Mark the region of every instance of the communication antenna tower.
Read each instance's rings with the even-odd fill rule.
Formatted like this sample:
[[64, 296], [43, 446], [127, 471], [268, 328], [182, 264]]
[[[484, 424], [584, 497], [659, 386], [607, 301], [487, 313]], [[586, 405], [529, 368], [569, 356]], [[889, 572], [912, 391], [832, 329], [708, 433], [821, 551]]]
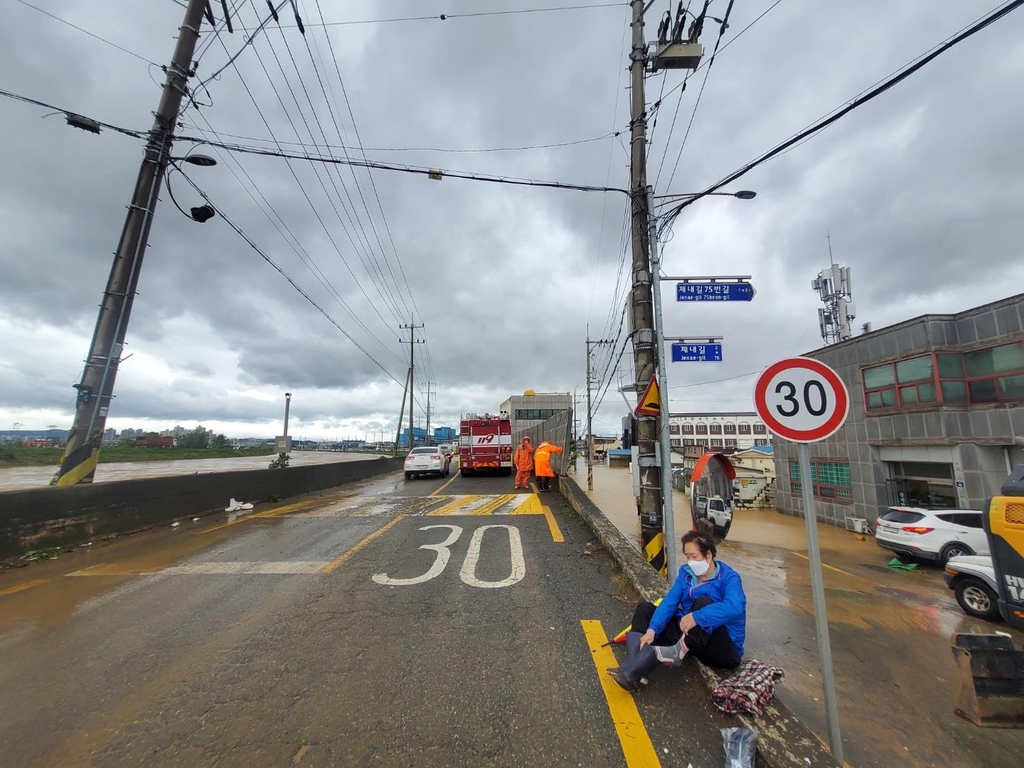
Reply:
[[812, 281], [812, 289], [818, 293], [825, 307], [818, 308], [820, 334], [826, 344], [832, 344], [849, 339], [852, 335], [851, 323], [856, 317], [855, 307], [852, 303], [851, 271], [849, 267], [842, 267], [834, 262], [831, 246], [830, 236], [827, 232], [830, 268], [819, 272], [817, 278]]

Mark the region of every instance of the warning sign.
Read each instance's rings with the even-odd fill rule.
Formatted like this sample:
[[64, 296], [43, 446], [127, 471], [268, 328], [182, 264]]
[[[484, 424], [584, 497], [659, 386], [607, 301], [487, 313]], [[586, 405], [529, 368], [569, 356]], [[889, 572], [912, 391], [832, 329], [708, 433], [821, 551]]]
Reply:
[[660, 390], [657, 381], [657, 377], [652, 377], [646, 389], [635, 410], [638, 415], [660, 416]]

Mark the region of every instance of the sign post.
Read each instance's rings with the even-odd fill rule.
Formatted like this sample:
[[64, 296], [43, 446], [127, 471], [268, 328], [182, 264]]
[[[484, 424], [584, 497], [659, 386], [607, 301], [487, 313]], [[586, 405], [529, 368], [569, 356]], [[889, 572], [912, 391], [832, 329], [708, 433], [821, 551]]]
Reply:
[[823, 440], [835, 433], [845, 422], [849, 408], [849, 396], [845, 384], [832, 368], [812, 358], [796, 357], [781, 360], [768, 367], [759, 377], [754, 388], [755, 409], [770, 431], [780, 438], [797, 443], [804, 516], [808, 542], [808, 551], [818, 647], [830, 748], [837, 761], [843, 762], [832, 659], [814, 500], [814, 477], [809, 456], [808, 443]]

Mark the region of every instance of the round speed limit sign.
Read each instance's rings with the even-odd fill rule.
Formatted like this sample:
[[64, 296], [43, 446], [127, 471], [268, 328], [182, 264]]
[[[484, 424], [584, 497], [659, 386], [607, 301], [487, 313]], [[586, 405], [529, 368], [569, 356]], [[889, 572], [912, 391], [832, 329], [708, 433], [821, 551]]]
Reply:
[[769, 430], [781, 438], [795, 442], [814, 442], [822, 440], [835, 433], [844, 424], [849, 408], [849, 396], [845, 384], [831, 367], [811, 358], [795, 357], [779, 361], [768, 367], [757, 380], [754, 392], [755, 410]]

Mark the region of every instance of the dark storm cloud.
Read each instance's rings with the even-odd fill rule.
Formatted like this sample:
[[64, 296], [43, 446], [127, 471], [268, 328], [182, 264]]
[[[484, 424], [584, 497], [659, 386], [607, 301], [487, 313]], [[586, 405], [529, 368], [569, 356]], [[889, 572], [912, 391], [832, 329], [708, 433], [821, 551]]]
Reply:
[[[812, 277], [828, 265], [827, 231], [839, 262], [852, 267], [858, 319], [883, 324], [925, 312], [955, 311], [1012, 293], [1022, 275], [1019, 214], [1024, 200], [1024, 160], [1017, 148], [1024, 109], [1016, 96], [1024, 73], [1024, 17], [1013, 14], [805, 144], [755, 170], [732, 186], [757, 190], [754, 201], [709, 198], [686, 210], [663, 247], [667, 274], [752, 273], [759, 295], [750, 306], [676, 307], [665, 285], [667, 331], [725, 335], [727, 360], [719, 365], [673, 365], [670, 376], [675, 410], [734, 410], [748, 406], [752, 378], [734, 378], [818, 345]], [[625, 257], [620, 250], [625, 196], [523, 188], [290, 162], [203, 149], [219, 159], [218, 167], [186, 169], [213, 201], [398, 381], [405, 379], [408, 351], [401, 323], [425, 323], [417, 353], [417, 389], [429, 378], [437, 383], [434, 423], [452, 423], [465, 410], [493, 410], [506, 396], [525, 390], [584, 392], [584, 339], [616, 334], [621, 310], [612, 297]], [[180, 215], [164, 188], [127, 340], [137, 357], [122, 369], [114, 413], [187, 422], [206, 420], [270, 423], [281, 417], [277, 390], [294, 389], [300, 420], [342, 430], [353, 419], [394, 427], [402, 390], [218, 217], [201, 226]], [[628, 9], [624, 8], [330, 28], [347, 96], [366, 147], [503, 147], [574, 141], [628, 129]], [[142, 151], [141, 142], [106, 131], [97, 136], [67, 128], [61, 116], [3, 100], [0, 119], [10, 150], [0, 157], [0, 413], [49, 408], [67, 413]], [[690, 77], [676, 116], [676, 92], [663, 99], [650, 135], [649, 176], [657, 194], [697, 191], [794, 133], [990, 9], [979, 0], [937, 13], [931, 4], [874, 3], [824, 7], [787, 0], [717, 58], [677, 167], [676, 158], [705, 71]], [[298, 30], [270, 28], [237, 62], [259, 110], [229, 67], [183, 116], [181, 132], [196, 137], [209, 122], [220, 132], [270, 139], [261, 111], [280, 142], [324, 143], [306, 92], [330, 144], [356, 142], [325, 38], [318, 28], [306, 29], [328, 91], [326, 100]], [[146, 129], [158, 97], [159, 70], [16, 3], [0, 33], [0, 86], [120, 125]], [[463, 154], [367, 150], [372, 160], [616, 187], [628, 185], [628, 133], [618, 138], [544, 150]], [[156, 0], [141, 14], [132, 2], [116, 0], [101, 34], [159, 63], [167, 61], [182, 9]], [[469, 0], [397, 2], [321, 5], [328, 21], [478, 11]], [[598, 430], [615, 432], [624, 404], [614, 387], [632, 377], [629, 348], [598, 415]], [[762, 1], [736, 4], [725, 43], [770, 5]], [[92, 30], [88, 8], [67, 0], [46, 5], [49, 11]], [[648, 104], [683, 81], [683, 73], [648, 78]], [[186, 209], [203, 201], [180, 174], [171, 175], [175, 198]], [[218, 41], [200, 59], [199, 77], [208, 77], [228, 59]], [[258, 4], [241, 3], [238, 21], [251, 27]], [[622, 345], [597, 354], [600, 374]], [[245, 39], [238, 33], [221, 37], [231, 52]], [[317, 5], [302, 3], [307, 22], [318, 21]], [[703, 43], [711, 49], [719, 29], [708, 24]]]

